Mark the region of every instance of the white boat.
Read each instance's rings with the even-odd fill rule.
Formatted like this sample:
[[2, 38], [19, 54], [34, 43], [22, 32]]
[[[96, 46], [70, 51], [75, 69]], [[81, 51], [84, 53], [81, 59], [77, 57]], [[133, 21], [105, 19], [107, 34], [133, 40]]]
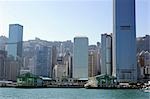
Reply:
[[141, 89], [145, 92], [150, 92], [150, 81], [147, 81], [149, 82], [144, 85], [147, 86]]
[[150, 92], [150, 86], [148, 87], [143, 88], [141, 89], [145, 92]]

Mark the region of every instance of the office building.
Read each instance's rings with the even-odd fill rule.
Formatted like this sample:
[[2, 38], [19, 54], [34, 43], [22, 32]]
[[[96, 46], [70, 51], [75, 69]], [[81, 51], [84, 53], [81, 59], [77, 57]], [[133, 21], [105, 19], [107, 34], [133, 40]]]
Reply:
[[66, 70], [67, 76], [68, 78], [72, 78], [72, 56], [70, 52], [68, 50], [65, 54], [64, 59], [64, 65], [66, 66]]
[[36, 75], [41, 76], [49, 77], [49, 66], [48, 68], [49, 64], [48, 61], [49, 63], [48, 51], [48, 47], [44, 46], [39, 46], [41, 47], [37, 47], [36, 50], [36, 66], [35, 64], [36, 68]]
[[97, 42], [97, 50], [96, 48], [97, 52], [97, 73], [98, 75], [101, 74], [101, 46], [100, 42]]
[[6, 70], [6, 80], [12, 81], [16, 81], [17, 80], [17, 76], [18, 76], [20, 71], [19, 70], [20, 65], [21, 63], [19, 61], [15, 60], [13, 56], [9, 56], [8, 58], [7, 56], [6, 64], [6, 68], [5, 66]]
[[5, 50], [6, 48], [6, 44], [8, 40], [8, 38], [4, 36], [0, 36], [0, 50]]
[[137, 80], [137, 70], [136, 53], [136, 32], [135, 15], [135, 0], [114, 0], [113, 3], [113, 12], [114, 16], [113, 23], [113, 75], [117, 77], [117, 81], [120, 82], [136, 82]]
[[137, 37], [136, 41], [137, 47], [137, 53], [140, 53], [142, 51], [146, 51], [150, 52], [150, 35], [146, 35], [142, 37]]
[[57, 80], [57, 79], [60, 80], [63, 78], [67, 77], [67, 69], [66, 65], [61, 64], [57, 64], [57, 66], [56, 64], [53, 70], [54, 75], [53, 73], [54, 77], [54, 79]]
[[150, 53], [147, 51], [143, 51], [145, 50], [141, 51], [142, 52], [137, 54], [138, 64], [138, 79], [141, 83], [142, 80], [142, 82], [146, 82], [149, 81], [150, 77]]
[[19, 57], [22, 57], [22, 48], [23, 34], [23, 26], [18, 24], [10, 24], [9, 27], [9, 39], [7, 44], [8, 46], [7, 52], [8, 50], [8, 55], [10, 55], [14, 57], [16, 60], [18, 56]]
[[73, 78], [77, 79], [88, 78], [88, 38], [86, 37], [76, 37], [74, 38], [73, 53]]
[[97, 75], [97, 60], [98, 62], [97, 55], [97, 51], [95, 50], [89, 50], [88, 59], [88, 77], [93, 77]]
[[0, 80], [5, 80], [6, 78], [6, 64], [7, 52], [3, 50], [0, 50]]
[[112, 74], [112, 36], [107, 34], [102, 34], [101, 37], [101, 74], [113, 75]]
[[36, 62], [35, 58], [36, 60], [36, 55], [31, 58], [29, 58], [28, 69], [29, 67], [30, 73], [31, 73], [35, 75], [36, 75]]
[[52, 72], [53, 74], [52, 65], [52, 47], [48, 47], [48, 77], [52, 78]]
[[[54, 46], [52, 46], [52, 71], [54, 67], [57, 63], [57, 56], [58, 50], [57, 52], [57, 48], [54, 44]], [[53, 75], [52, 74], [52, 76], [53, 76]]]

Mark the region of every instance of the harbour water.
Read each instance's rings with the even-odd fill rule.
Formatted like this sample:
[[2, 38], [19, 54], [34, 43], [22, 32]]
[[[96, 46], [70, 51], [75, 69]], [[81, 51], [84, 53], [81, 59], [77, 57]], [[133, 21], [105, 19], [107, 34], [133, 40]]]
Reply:
[[110, 89], [112, 90], [104, 89], [93, 89], [75, 88], [46, 88], [28, 89], [10, 88], [0, 88], [0, 99], [150, 99], [150, 93], [142, 91], [143, 90], [135, 89]]

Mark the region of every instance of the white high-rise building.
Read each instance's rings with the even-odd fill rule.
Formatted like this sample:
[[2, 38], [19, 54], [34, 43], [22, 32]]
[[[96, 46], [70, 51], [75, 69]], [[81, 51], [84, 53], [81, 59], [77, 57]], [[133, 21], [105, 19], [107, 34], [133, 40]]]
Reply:
[[101, 74], [113, 75], [112, 74], [112, 36], [107, 34], [102, 34], [101, 37]]
[[117, 81], [120, 82], [136, 82], [137, 80], [137, 70], [136, 53], [136, 32], [135, 15], [135, 0], [114, 0], [113, 5], [114, 7], [113, 12], [114, 16], [113, 23], [113, 75], [117, 77]]
[[80, 79], [84, 78], [88, 78], [88, 38], [86, 37], [75, 37], [74, 39], [73, 54], [73, 78]]

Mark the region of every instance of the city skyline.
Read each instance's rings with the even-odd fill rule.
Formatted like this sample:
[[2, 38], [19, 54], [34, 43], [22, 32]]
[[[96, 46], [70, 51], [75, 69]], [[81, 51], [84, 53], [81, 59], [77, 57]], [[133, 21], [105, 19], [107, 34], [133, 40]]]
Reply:
[[[23, 25], [24, 27], [24, 36], [23, 40], [25, 41], [28, 40], [33, 39], [36, 37], [50, 41], [59, 41], [72, 40], [73, 42], [73, 37], [83, 35], [88, 37], [89, 39], [89, 44], [96, 44], [97, 41], [100, 41], [100, 35], [103, 33], [112, 33], [113, 25], [113, 12], [112, 5], [113, 7], [112, 1], [114, 0], [105, 0], [86, 1], [82, 0], [74, 1], [54, 1], [48, 0], [50, 1], [34, 1], [22, 2], [14, 1], [16, 2], [5, 1], [1, 1], [0, 6], [0, 18], [0, 35], [4, 35], [8, 37], [8, 29], [9, 24], [13, 24], [17, 23]], [[150, 23], [148, 18], [149, 14], [148, 12], [150, 1], [146, 0], [136, 0], [136, 32], [137, 36], [142, 36], [150, 33], [150, 30], [148, 29], [149, 23]]]
[[[55, 98], [69, 99], [71, 98], [80, 99], [91, 98], [95, 99], [100, 98], [110, 99], [111, 98], [117, 99], [117, 97], [125, 99], [129, 98], [134, 99], [149, 99], [149, 94], [146, 93], [150, 91], [150, 34], [149, 36], [150, 31], [148, 27], [150, 25], [148, 12], [149, 8], [150, 0], [93, 0], [95, 1], [89, 0], [43, 0], [19, 0], [0, 0], [0, 26], [0, 90], [0, 99], [9, 98], [25, 99], [29, 97], [33, 99], [42, 98], [40, 99]], [[8, 32], [5, 32], [6, 28], [5, 25], [9, 25]]]

